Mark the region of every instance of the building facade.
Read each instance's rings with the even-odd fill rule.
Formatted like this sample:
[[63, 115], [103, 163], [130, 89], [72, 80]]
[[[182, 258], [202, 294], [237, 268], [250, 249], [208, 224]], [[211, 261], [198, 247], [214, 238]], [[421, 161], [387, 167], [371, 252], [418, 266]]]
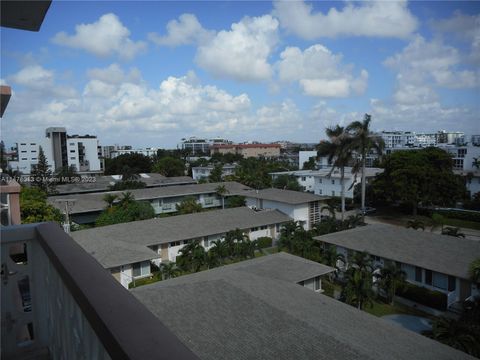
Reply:
[[257, 158], [261, 157], [268, 158], [275, 158], [280, 156], [281, 144], [216, 144], [210, 147], [210, 155], [217, 154], [237, 154], [241, 155], [246, 158], [253, 157]]

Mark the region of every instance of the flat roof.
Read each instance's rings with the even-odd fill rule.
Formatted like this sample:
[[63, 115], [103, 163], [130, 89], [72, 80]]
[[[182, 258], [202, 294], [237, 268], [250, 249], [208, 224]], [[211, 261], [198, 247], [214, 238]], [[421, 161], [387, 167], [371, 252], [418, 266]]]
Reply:
[[107, 204], [102, 198], [107, 194], [115, 194], [121, 197], [123, 192], [130, 192], [135, 198], [135, 200], [147, 200], [182, 196], [186, 196], [202, 194], [214, 193], [216, 188], [223, 184], [228, 191], [227, 195], [240, 192], [246, 189], [250, 189], [249, 187], [236, 182], [222, 182], [220, 183], [192, 184], [167, 186], [147, 188], [116, 191], [109, 191], [83, 194], [57, 195], [48, 197], [48, 202], [63, 211], [65, 206], [61, 203], [57, 203], [59, 199], [72, 199], [76, 200], [71, 208], [71, 214], [76, 214], [88, 212], [95, 212], [100, 211], [106, 208]]
[[251, 198], [268, 200], [295, 205], [307, 203], [315, 201], [321, 201], [330, 198], [327, 196], [322, 196], [306, 192], [279, 189], [275, 188], [267, 188], [269, 189], [255, 190], [245, 190], [236, 194]]
[[[331, 168], [324, 168], [317, 170], [304, 170], [292, 171], [276, 172], [268, 173], [271, 175], [283, 175], [304, 176], [325, 177], [329, 175]], [[385, 170], [381, 168], [373, 168], [367, 167], [365, 171], [366, 177], [373, 177], [380, 173], [381, 173]], [[350, 178], [355, 176], [352, 172], [352, 167], [345, 167], [345, 177]], [[335, 169], [329, 177], [336, 178], [340, 178], [340, 169]], [[360, 179], [361, 173], [360, 171], [356, 176]]]
[[465, 279], [469, 279], [468, 268], [471, 262], [480, 256], [480, 241], [473, 240], [444, 235], [435, 234], [428, 231], [422, 231], [384, 224], [373, 224], [348, 230], [315, 237], [316, 240], [340, 246], [357, 251], [366, 251], [373, 255], [454, 276]]
[[[322, 273], [322, 265], [284, 253], [279, 253], [135, 288], [130, 291], [191, 350], [201, 359], [216, 360], [230, 359], [235, 360], [260, 359], [269, 360], [314, 359], [357, 359], [366, 360], [387, 358], [411, 360], [471, 359], [469, 355], [328, 297], [296, 284], [296, 278], [310, 276], [313, 268], [318, 267], [318, 273]], [[284, 277], [293, 268], [306, 261], [312, 267], [305, 272], [303, 268], [295, 272], [294, 280]]]
[[79, 241], [93, 241], [102, 239], [119, 240], [126, 242], [149, 246], [172, 242], [192, 239], [224, 233], [237, 228], [244, 229], [287, 222], [292, 219], [278, 210], [267, 210], [255, 211], [247, 207], [239, 207], [222, 210], [216, 210], [184, 215], [179, 215], [162, 218], [157, 218], [94, 228], [72, 232], [70, 236]]

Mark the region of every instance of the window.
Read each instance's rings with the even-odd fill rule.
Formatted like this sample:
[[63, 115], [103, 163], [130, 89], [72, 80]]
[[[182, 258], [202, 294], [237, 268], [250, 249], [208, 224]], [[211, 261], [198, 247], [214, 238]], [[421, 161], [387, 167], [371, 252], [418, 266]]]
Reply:
[[27, 151], [26, 150], [22, 150], [21, 153], [26, 153]]
[[319, 189], [319, 195], [322, 195], [322, 189]]
[[315, 277], [314, 282], [314, 289], [315, 291], [319, 291], [320, 289], [320, 277]]
[[322, 181], [322, 178], [319, 178], [319, 182], [321, 185]]
[[306, 181], [306, 177], [304, 176], [305, 177], [301, 177], [301, 181]]
[[335, 191], [332, 191], [332, 196], [335, 196]]
[[335, 180], [333, 179], [331, 180], [331, 184], [335, 185], [333, 184], [335, 184]]
[[456, 278], [453, 276], [448, 276], [448, 291], [455, 291], [456, 287]]
[[422, 280], [422, 268], [416, 266], [415, 269], [415, 280], [416, 282], [420, 282], [421, 284]]
[[75, 150], [70, 150], [70, 153], [75, 153]]
[[430, 270], [425, 270], [425, 283], [429, 285], [432, 285], [432, 271]]
[[23, 158], [20, 160], [29, 160], [27, 158]]
[[28, 145], [26, 143], [22, 143], [19, 145]]
[[181, 245], [181, 241], [174, 241], [176, 242], [171, 242], [170, 245], [170, 247], [180, 246]]
[[446, 290], [448, 286], [448, 279], [447, 275], [441, 273], [435, 272], [433, 272], [433, 283], [432, 281], [433, 286], [438, 288]]
[[76, 144], [74, 143], [69, 143], [70, 146], [74, 146]]
[[32, 160], [37, 160], [37, 158], [33, 158], [30, 160], [34, 161]]
[[76, 160], [76, 158], [75, 157], [71, 157], [70, 160]]
[[32, 143], [29, 145], [34, 146], [36, 145], [36, 143]]
[[150, 264], [147, 260], [146, 262], [137, 263], [133, 264], [132, 269], [132, 273], [134, 278], [135, 277], [149, 275], [150, 273]]
[[31, 150], [31, 153], [36, 153], [38, 151], [34, 150]]
[[255, 228], [251, 228], [251, 230], [252, 232], [257, 231], [260, 229], [257, 227], [253, 227]]

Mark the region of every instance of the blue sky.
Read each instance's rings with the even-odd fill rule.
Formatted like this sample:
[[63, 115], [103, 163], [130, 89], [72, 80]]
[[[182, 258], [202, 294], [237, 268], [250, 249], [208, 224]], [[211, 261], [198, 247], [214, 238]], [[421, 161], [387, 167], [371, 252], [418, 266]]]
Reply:
[[374, 2], [232, 1], [228, 2], [96, 1], [79, 2], [53, 1], [39, 33], [1, 28], [1, 81], [11, 86], [14, 93], [1, 124], [2, 139], [9, 145], [21, 140], [40, 138], [47, 126], [65, 126], [70, 134], [97, 134], [102, 144], [129, 144], [135, 146], [175, 147], [181, 138], [191, 136], [224, 137], [237, 141], [253, 140], [264, 141], [287, 140], [317, 143], [324, 135], [325, 127], [361, 119], [364, 113], [372, 113], [374, 130], [463, 131], [469, 134], [480, 133], [480, 69], [480, 2], [420, 2], [390, 1]]

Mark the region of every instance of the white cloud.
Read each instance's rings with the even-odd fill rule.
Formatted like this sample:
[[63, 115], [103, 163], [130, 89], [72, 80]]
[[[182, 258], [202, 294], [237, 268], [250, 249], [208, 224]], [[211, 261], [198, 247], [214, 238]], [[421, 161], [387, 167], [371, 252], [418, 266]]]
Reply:
[[397, 92], [395, 96], [399, 99], [404, 99], [403, 93], [412, 93], [407, 98], [412, 98], [414, 92], [420, 95], [417, 102], [422, 103], [426, 98], [430, 101], [437, 99], [432, 95], [432, 90], [427, 90], [427, 86], [431, 87], [436, 86], [453, 89], [466, 88], [474, 88], [480, 84], [480, 71], [466, 68], [462, 68], [463, 63], [461, 53], [455, 48], [445, 44], [439, 39], [428, 41], [421, 36], [417, 35], [402, 51], [388, 58], [384, 61], [384, 65], [392, 69], [397, 71]]
[[357, 5], [348, 1], [340, 11], [333, 7], [325, 14], [313, 11], [313, 6], [301, 1], [275, 1], [273, 14], [279, 18], [281, 26], [300, 37], [309, 40], [317, 39], [323, 37], [352, 36], [389, 37], [400, 38], [406, 38], [412, 35], [417, 28], [418, 22], [409, 10], [406, 1], [365, 1]]
[[232, 24], [230, 31], [219, 31], [214, 38], [199, 47], [195, 59], [198, 65], [212, 74], [217, 77], [226, 77], [241, 81], [253, 81], [269, 79], [272, 74], [272, 68], [267, 61], [278, 41], [278, 21], [269, 15], [265, 15], [260, 17], [245, 17], [240, 22]]
[[282, 81], [298, 81], [303, 91], [306, 95], [323, 97], [346, 97], [352, 94], [362, 94], [366, 89], [368, 78], [368, 71], [362, 70], [359, 76], [355, 78], [352, 74], [352, 65], [342, 65], [342, 55], [333, 53], [325, 47], [317, 43], [303, 51], [296, 47], [287, 47], [280, 55], [281, 60], [277, 64], [279, 79]]
[[130, 39], [130, 30], [124, 26], [115, 14], [109, 13], [100, 17], [98, 21], [90, 24], [80, 24], [76, 26], [74, 35], [69, 35], [64, 32], [60, 32], [55, 35], [52, 40], [56, 44], [73, 48], [84, 50], [100, 57], [105, 57], [113, 55], [117, 55], [125, 59], [132, 59], [140, 52], [146, 49], [146, 43], [142, 41], [135, 42]]
[[46, 69], [39, 65], [30, 65], [23, 68], [17, 73], [10, 77], [12, 81], [20, 85], [25, 86], [31, 88], [39, 89], [46, 88], [53, 84], [54, 75], [53, 71]]
[[212, 31], [204, 29], [194, 14], [181, 14], [178, 21], [174, 19], [168, 22], [167, 26], [167, 35], [162, 36], [156, 33], [150, 33], [148, 36], [151, 41], [160, 46], [175, 46], [193, 44], [201, 44], [212, 38], [216, 34]]

